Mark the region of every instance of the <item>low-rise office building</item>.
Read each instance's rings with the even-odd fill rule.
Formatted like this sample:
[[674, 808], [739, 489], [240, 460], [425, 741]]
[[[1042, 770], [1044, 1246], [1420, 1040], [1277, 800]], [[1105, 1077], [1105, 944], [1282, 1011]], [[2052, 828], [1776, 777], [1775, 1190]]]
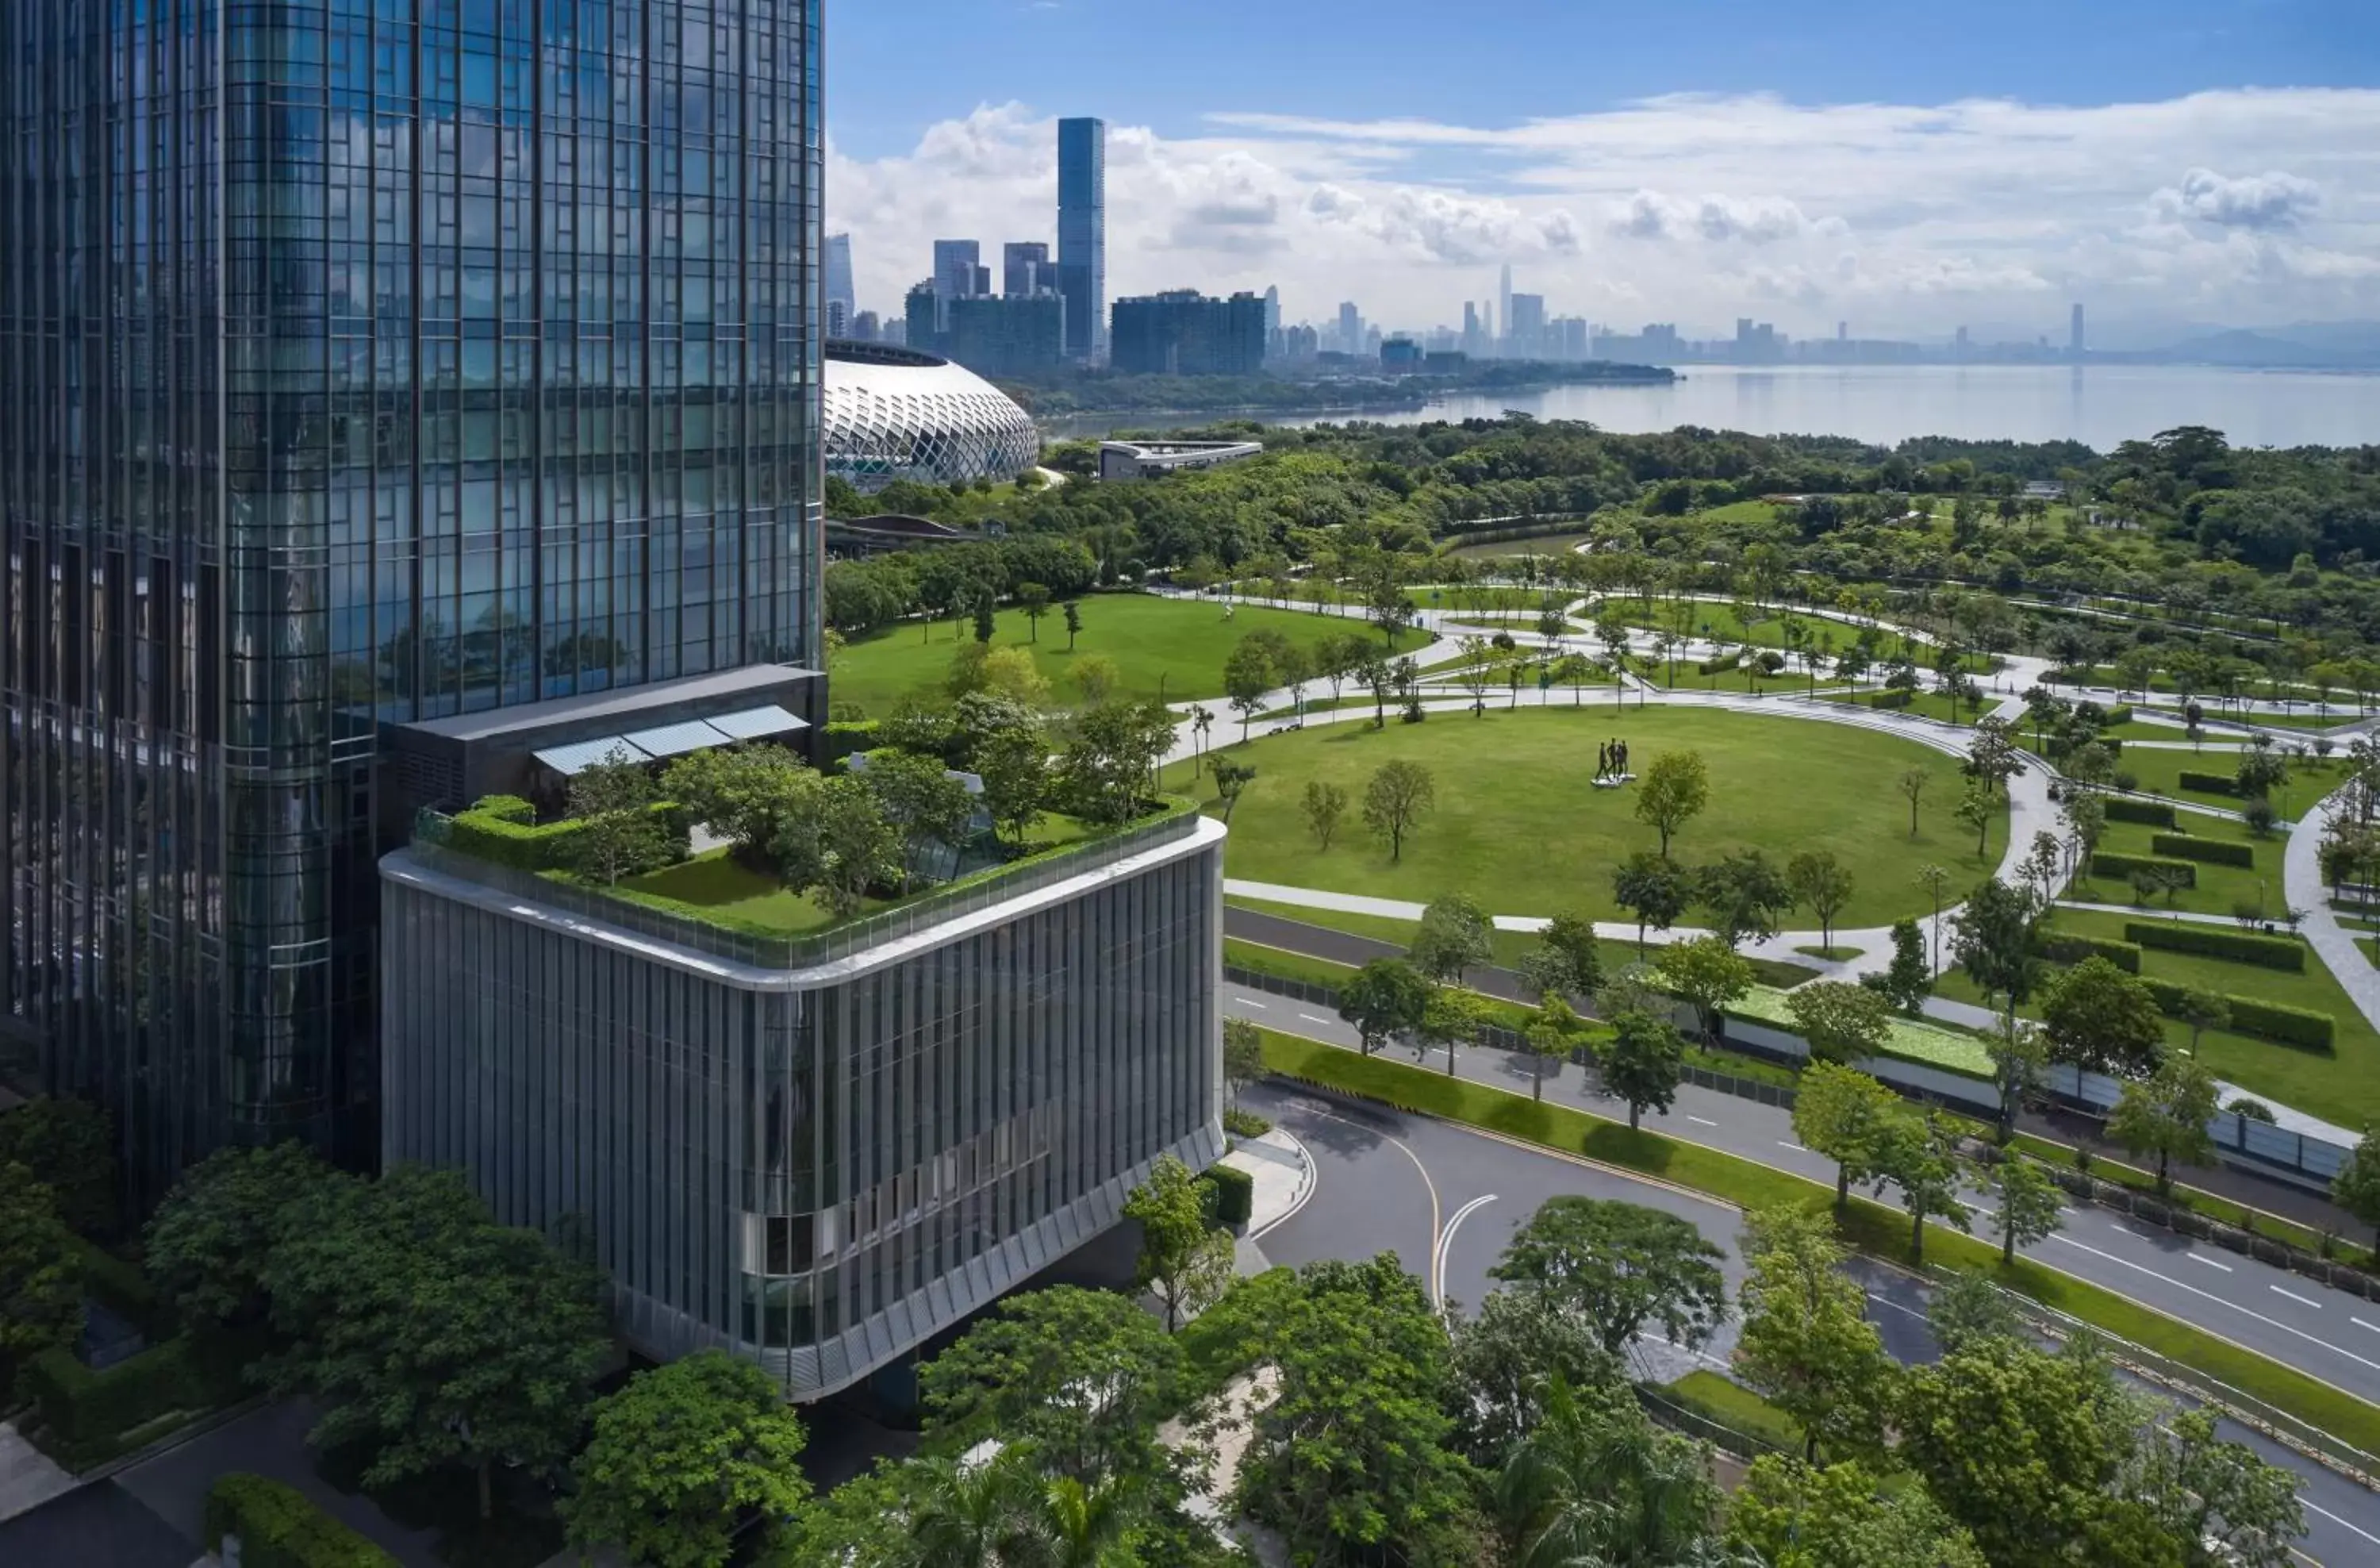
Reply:
[[830, 1393], [888, 1366], [1118, 1222], [1126, 1195], [1167, 1152], [1199, 1169], [1220, 1156], [1221, 827], [1184, 807], [1156, 819], [955, 883], [879, 914], [795, 936], [765, 936], [481, 857], [431, 815], [410, 847], [382, 861], [382, 1133], [387, 1159], [463, 1166], [504, 1222], [542, 1227], [580, 1220], [612, 1281], [618, 1326], [640, 1352], [663, 1358], [717, 1346], [757, 1361], [796, 1400]]
[[1099, 456], [1099, 477], [1103, 481], [1151, 480], [1177, 471], [1215, 467], [1262, 456], [1264, 445], [1257, 442], [1136, 441], [1110, 441], [1101, 443]]

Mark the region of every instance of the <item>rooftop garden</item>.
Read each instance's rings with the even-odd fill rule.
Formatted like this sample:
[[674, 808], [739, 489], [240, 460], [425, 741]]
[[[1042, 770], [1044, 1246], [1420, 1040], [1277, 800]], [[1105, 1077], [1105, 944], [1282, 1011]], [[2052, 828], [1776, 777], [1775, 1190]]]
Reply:
[[1115, 702], [1071, 716], [1062, 740], [1032, 709], [993, 693], [973, 693], [952, 708], [890, 725], [884, 744], [817, 771], [785, 748], [764, 743], [695, 752], [659, 768], [617, 756], [573, 777], [564, 815], [541, 823], [531, 803], [514, 796], [488, 796], [425, 834], [434, 846], [739, 936], [784, 941], [820, 935], [870, 917], [909, 909], [1172, 819], [1188, 820], [1196, 807], [1152, 792], [1151, 772], [1170, 735], [1166, 714], [1150, 705]]

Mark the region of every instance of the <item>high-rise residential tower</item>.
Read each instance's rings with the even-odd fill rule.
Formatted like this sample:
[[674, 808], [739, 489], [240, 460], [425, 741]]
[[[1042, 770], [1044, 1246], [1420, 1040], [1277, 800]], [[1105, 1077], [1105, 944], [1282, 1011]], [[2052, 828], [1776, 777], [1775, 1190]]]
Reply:
[[846, 233], [826, 237], [823, 265], [823, 287], [828, 335], [832, 339], [850, 336], [857, 314], [850, 236]]
[[1008, 242], [1002, 248], [1002, 295], [1011, 298], [1028, 298], [1055, 291], [1057, 275], [1051, 261], [1050, 245], [1038, 242]]
[[657, 705], [691, 718], [759, 665], [795, 678], [818, 653], [820, 58], [817, 0], [611, 0], [606, 4], [91, 6], [87, 0], [6, 0], [0, 15], [0, 774], [7, 785], [6, 1042], [38, 1056], [42, 1087], [108, 1104], [137, 1198], [215, 1146], [295, 1135], [358, 1163], [375, 1155], [377, 850], [400, 835], [405, 805], [456, 782], [399, 744], [407, 734], [462, 752], [598, 705], [623, 729]]
[[1065, 304], [1065, 344], [1069, 359], [1100, 364], [1108, 358], [1105, 204], [1105, 122], [1096, 118], [1068, 118], [1058, 121], [1058, 261], [1061, 293]]
[[1513, 334], [1513, 300], [1512, 270], [1510, 262], [1505, 262], [1500, 269], [1498, 306], [1495, 321], [1496, 328], [1509, 340]]
[[941, 239], [933, 242], [933, 293], [936, 304], [936, 330], [948, 332], [952, 301], [974, 297], [989, 290], [978, 287], [981, 269], [979, 242], [970, 239]]

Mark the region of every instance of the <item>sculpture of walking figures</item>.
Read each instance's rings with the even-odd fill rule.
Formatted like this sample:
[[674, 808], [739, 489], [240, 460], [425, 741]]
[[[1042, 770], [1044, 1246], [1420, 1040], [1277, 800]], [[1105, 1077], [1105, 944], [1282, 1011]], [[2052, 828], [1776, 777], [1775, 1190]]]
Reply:
[[1609, 777], [1611, 771], [1611, 748], [1609, 743], [1603, 743], [1598, 746], [1597, 770], [1595, 775], [1596, 782], [1601, 783]]

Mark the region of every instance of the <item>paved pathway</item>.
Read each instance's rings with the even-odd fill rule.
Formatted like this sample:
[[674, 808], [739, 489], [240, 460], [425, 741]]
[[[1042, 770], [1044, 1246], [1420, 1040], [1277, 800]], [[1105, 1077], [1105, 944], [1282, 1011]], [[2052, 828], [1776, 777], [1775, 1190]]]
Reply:
[[74, 1477], [20, 1435], [13, 1423], [0, 1423], [0, 1521], [11, 1518], [74, 1488]]
[[2287, 841], [2284, 864], [2284, 900], [2290, 908], [2306, 912], [2300, 930], [2369, 1023], [2380, 1029], [2380, 975], [2330, 906], [2321, 872], [2320, 847], [2333, 816], [2344, 803], [2344, 790], [2323, 799], [2307, 813]]

